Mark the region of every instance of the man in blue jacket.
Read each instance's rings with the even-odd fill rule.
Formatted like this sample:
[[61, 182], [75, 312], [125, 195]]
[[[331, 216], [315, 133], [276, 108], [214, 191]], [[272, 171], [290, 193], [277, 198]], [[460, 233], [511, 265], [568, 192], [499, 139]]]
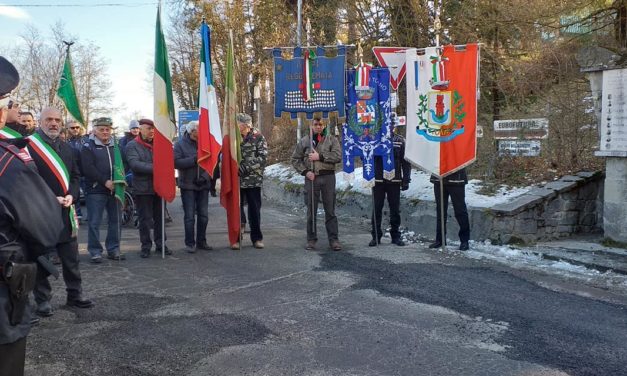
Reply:
[[114, 195], [115, 188], [113, 180], [113, 173], [115, 162], [115, 146], [112, 134], [112, 122], [110, 118], [104, 117], [93, 120], [93, 135], [85, 141], [80, 151], [81, 163], [86, 182], [86, 204], [88, 212], [88, 251], [91, 256], [92, 263], [101, 263], [103, 249], [100, 239], [100, 226], [105, 208], [108, 220], [107, 235], [105, 243], [108, 258], [114, 260], [122, 260], [126, 257], [120, 253], [120, 202]]
[[180, 189], [184, 212], [185, 250], [190, 253], [194, 253], [197, 249], [206, 250], [213, 250], [206, 242], [206, 230], [208, 222], [208, 199], [211, 186], [211, 179], [206, 171], [198, 165], [197, 160], [198, 121], [192, 121], [186, 125], [186, 130], [182, 138], [178, 140], [174, 146], [174, 152], [175, 166], [178, 170], [178, 185]]

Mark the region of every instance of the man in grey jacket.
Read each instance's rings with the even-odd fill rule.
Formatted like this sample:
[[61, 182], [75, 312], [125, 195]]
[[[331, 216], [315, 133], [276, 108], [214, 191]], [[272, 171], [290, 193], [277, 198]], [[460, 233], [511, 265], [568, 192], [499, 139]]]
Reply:
[[[153, 186], [153, 155], [154, 123], [151, 119], [139, 119], [140, 129], [140, 134], [132, 141], [127, 144], [125, 151], [128, 164], [133, 174], [133, 191], [137, 205], [140, 237], [141, 245], [141, 258], [149, 258], [152, 245], [152, 240], [150, 230], [154, 228], [154, 242], [156, 246], [155, 252], [159, 253], [166, 239], [162, 235], [163, 224], [162, 215], [162, 209], [163, 201], [155, 192]], [[172, 255], [171, 251], [165, 246], [165, 255]]]
[[186, 126], [186, 133], [174, 144], [174, 154], [175, 166], [178, 170], [178, 185], [180, 189], [184, 212], [184, 223], [186, 251], [193, 254], [197, 249], [212, 250], [206, 241], [206, 230], [208, 222], [208, 200], [211, 183], [211, 179], [206, 171], [198, 165], [197, 160], [198, 121], [191, 121]]
[[320, 197], [325, 211], [325, 223], [329, 244], [332, 250], [339, 252], [342, 248], [338, 238], [338, 221], [335, 214], [336, 192], [335, 165], [341, 162], [341, 150], [338, 140], [333, 136], [324, 134], [325, 125], [320, 118], [316, 117], [313, 121], [313, 138], [308, 135], [302, 138], [297, 144], [291, 158], [293, 167], [305, 177], [305, 197], [307, 208], [307, 242], [306, 249], [314, 250], [317, 240], [317, 232], [315, 218]]

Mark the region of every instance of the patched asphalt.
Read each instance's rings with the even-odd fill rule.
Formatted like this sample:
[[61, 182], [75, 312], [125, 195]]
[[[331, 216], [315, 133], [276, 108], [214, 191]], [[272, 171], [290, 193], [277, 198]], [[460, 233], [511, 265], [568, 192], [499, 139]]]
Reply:
[[[317, 221], [321, 232], [318, 251], [304, 251], [305, 223], [302, 212], [264, 203], [261, 220], [266, 250], [256, 250], [247, 238], [241, 251], [228, 250], [222, 209], [211, 199], [208, 241], [217, 249], [190, 254], [183, 252], [182, 209], [178, 200], [169, 206], [175, 222], [167, 226], [168, 245], [175, 255], [140, 259], [137, 229], [123, 229], [125, 261], [106, 261], [99, 265], [90, 264], [84, 249], [81, 256], [85, 295], [96, 302], [96, 308], [83, 310], [66, 307], [62, 280], [53, 282], [55, 316], [43, 320], [32, 331], [28, 342], [27, 375], [464, 375], [622, 375], [626, 374], [627, 295], [621, 286], [606, 287], [599, 283], [528, 270], [514, 270], [486, 260], [471, 260], [458, 253], [447, 254], [426, 249], [424, 245], [366, 247], [371, 235], [360, 218], [341, 218], [340, 238], [347, 249], [341, 252], [327, 252], [322, 220]], [[86, 230], [81, 230], [81, 248], [85, 247]]]

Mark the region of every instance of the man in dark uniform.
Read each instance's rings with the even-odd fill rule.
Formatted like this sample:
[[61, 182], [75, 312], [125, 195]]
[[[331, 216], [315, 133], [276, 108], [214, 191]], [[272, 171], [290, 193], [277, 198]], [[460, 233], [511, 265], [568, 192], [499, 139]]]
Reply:
[[[43, 254], [55, 244], [61, 229], [61, 211], [53, 194], [38, 174], [30, 157], [16, 147], [0, 140], [0, 375], [23, 375], [26, 344], [26, 337], [30, 329], [31, 314], [28, 297], [35, 282], [36, 267], [33, 263], [38, 255]], [[5, 126], [6, 113], [8, 109], [2, 98], [16, 86], [19, 79], [17, 72], [9, 62], [0, 56], [0, 130]]]
[[[466, 251], [469, 249], [469, 243], [470, 231], [469, 218], [465, 201], [465, 186], [468, 181], [466, 170], [464, 168], [443, 178], [444, 210], [444, 225], [446, 231], [446, 224], [448, 204], [448, 199], [450, 195], [453, 206], [456, 219], [460, 228], [459, 232], [460, 244], [459, 250]], [[434, 185], [434, 191], [437, 211], [436, 238], [435, 242], [429, 245], [429, 248], [440, 248], [442, 245], [441, 216], [440, 181], [437, 176], [432, 175], [430, 180]]]
[[8, 110], [6, 122], [5, 126], [17, 132], [25, 137], [33, 133], [34, 128], [29, 128], [19, 122], [20, 112], [20, 103], [14, 100], [10, 100], [8, 104]]
[[373, 216], [371, 219], [371, 229], [372, 239], [368, 246], [375, 246], [381, 242], [382, 232], [382, 210], [385, 203], [386, 195], [390, 211], [390, 227], [391, 243], [401, 246], [406, 245], [401, 238], [399, 229], [401, 221], [400, 212], [400, 190], [404, 191], [408, 189], [411, 178], [411, 164], [404, 159], [405, 151], [405, 140], [403, 136], [393, 133], [393, 147], [395, 170], [394, 175], [391, 179], [384, 177], [383, 166], [383, 161], [381, 156], [375, 156], [374, 160], [375, 178], [375, 185], [373, 188], [373, 199], [374, 203]]
[[[41, 176], [57, 198], [57, 205], [61, 206], [63, 214], [63, 229], [59, 237], [56, 247], [62, 265], [63, 277], [66, 285], [67, 297], [66, 305], [80, 308], [89, 308], [94, 305], [91, 301], [82, 297], [82, 282], [79, 267], [77, 232], [78, 221], [72, 204], [79, 199], [79, 169], [72, 147], [59, 139], [62, 123], [60, 111], [54, 108], [45, 108], [40, 114], [40, 127], [31, 138], [29, 145], [29, 151], [35, 162]], [[37, 284], [34, 291], [35, 299], [38, 305], [37, 312], [40, 316], [51, 316], [53, 312], [51, 304], [51, 286], [48, 280], [46, 271], [41, 266], [38, 270]]]

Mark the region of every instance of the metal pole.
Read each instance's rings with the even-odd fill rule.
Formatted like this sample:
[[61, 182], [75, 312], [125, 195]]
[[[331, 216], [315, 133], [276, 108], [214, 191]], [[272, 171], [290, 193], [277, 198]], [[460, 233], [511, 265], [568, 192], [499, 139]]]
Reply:
[[161, 223], [161, 227], [162, 253], [162, 259], [165, 259], [165, 201], [162, 197], [161, 202], [161, 209], [162, 213]]
[[[314, 161], [311, 161], [311, 170], [314, 175], [314, 180], [310, 180], [311, 184], [311, 210], [312, 222], [311, 220], [312, 226], [312, 233], [317, 235], [317, 210], [315, 206], [315, 202], [317, 201], [317, 197], [314, 194], [314, 186], [315, 174]], [[310, 143], [310, 148], [312, 152], [314, 150], [313, 141], [313, 120], [312, 120], [309, 127]]]
[[[296, 46], [300, 47], [302, 43], [302, 0], [298, 0], [297, 11], [297, 35]], [[298, 117], [297, 122], [297, 143], [302, 137], [302, 133], [303, 123], [301, 117]]]
[[440, 188], [439, 186], [440, 196], [440, 221], [441, 229], [440, 233], [441, 237], [441, 249], [442, 251], [446, 251], [446, 234], [444, 212], [445, 212], [444, 203], [444, 194], [443, 181], [443, 177], [439, 176], [439, 182]]
[[376, 206], [374, 194], [374, 185], [371, 190], [372, 196], [372, 212], [373, 224], [375, 239], [376, 245], [378, 248], [380, 241], [379, 243], [378, 229], [376, 217]]

